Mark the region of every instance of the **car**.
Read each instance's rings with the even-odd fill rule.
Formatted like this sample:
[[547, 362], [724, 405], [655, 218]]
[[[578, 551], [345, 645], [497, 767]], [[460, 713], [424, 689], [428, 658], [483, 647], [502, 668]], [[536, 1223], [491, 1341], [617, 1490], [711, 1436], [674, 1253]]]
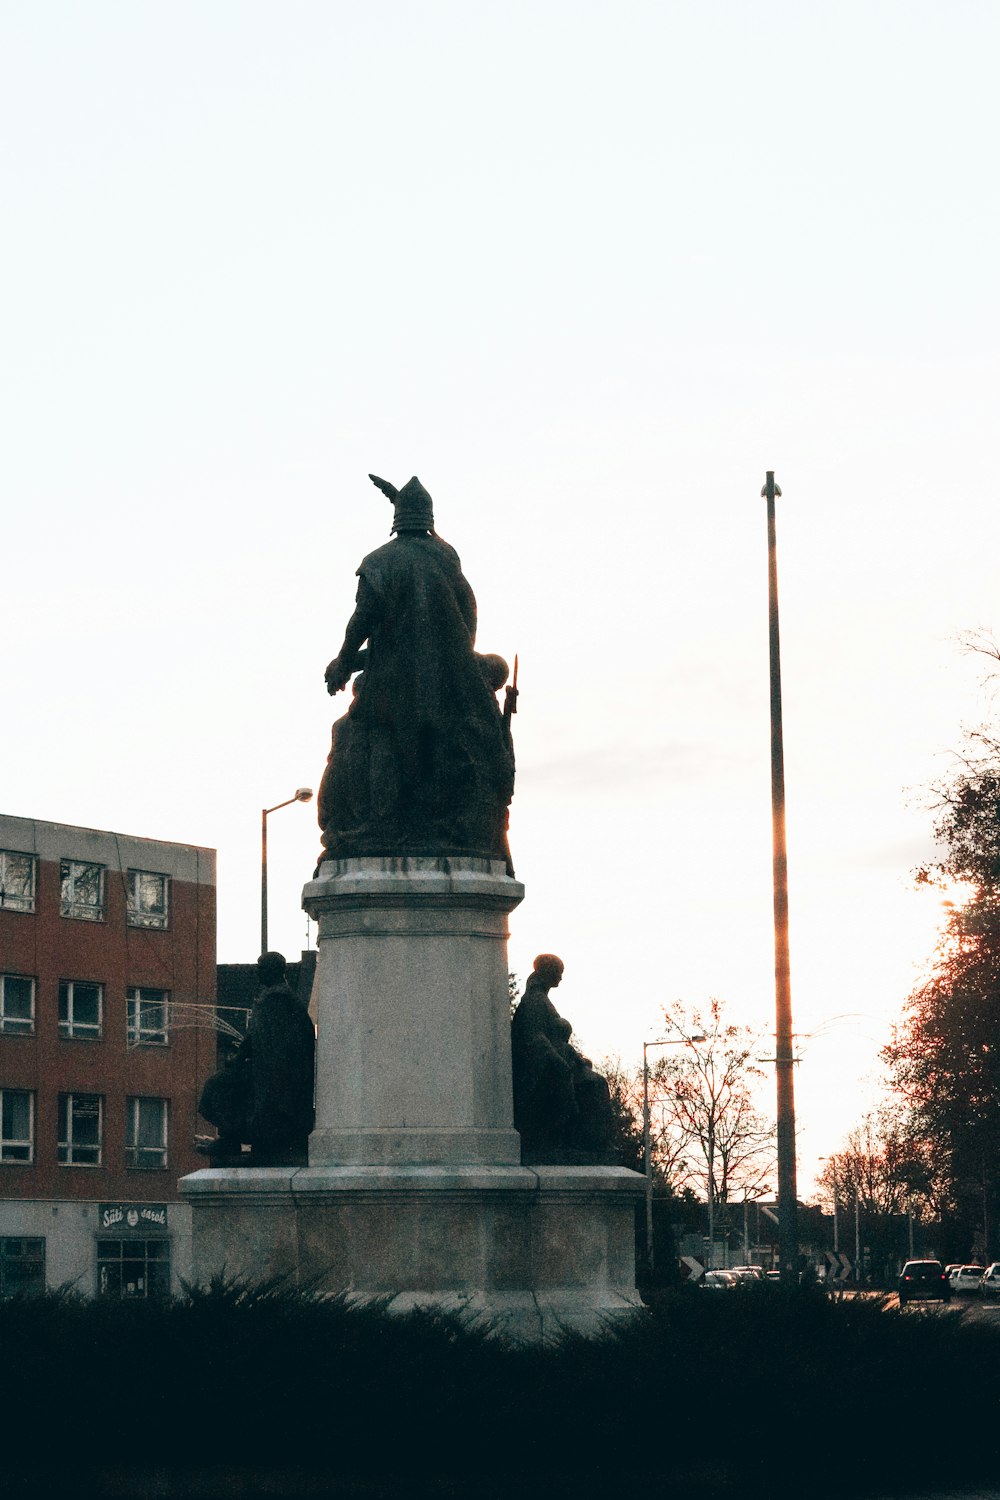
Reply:
[[985, 1267], [981, 1265], [962, 1265], [952, 1272], [949, 1281], [952, 1292], [956, 1294], [975, 1294], [985, 1273]]
[[740, 1279], [734, 1272], [725, 1270], [711, 1270], [706, 1272], [699, 1284], [705, 1290], [731, 1290], [740, 1286]]
[[939, 1300], [947, 1303], [951, 1297], [951, 1286], [942, 1263], [937, 1260], [912, 1260], [905, 1263], [898, 1279], [898, 1298], [900, 1307], [913, 1300]]
[[762, 1267], [754, 1265], [742, 1265], [729, 1268], [733, 1273], [743, 1281], [751, 1282], [762, 1281], [764, 1278], [764, 1271]]
[[979, 1284], [978, 1292], [981, 1297], [995, 1297], [1000, 1296], [1000, 1262], [994, 1262], [988, 1266]]

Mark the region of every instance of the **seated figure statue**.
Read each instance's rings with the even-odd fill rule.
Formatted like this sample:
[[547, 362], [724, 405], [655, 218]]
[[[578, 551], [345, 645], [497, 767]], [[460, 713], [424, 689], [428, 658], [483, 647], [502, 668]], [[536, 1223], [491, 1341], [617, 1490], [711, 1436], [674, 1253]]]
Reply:
[[286, 959], [278, 952], [263, 953], [257, 963], [260, 988], [248, 1018], [247, 1033], [233, 1057], [203, 1085], [198, 1112], [218, 1129], [218, 1138], [198, 1147], [218, 1165], [242, 1165], [242, 1142], [251, 1145], [249, 1166], [308, 1164], [308, 1137], [314, 1125], [314, 1069], [315, 1033], [311, 1018], [286, 981]]
[[614, 1120], [607, 1081], [570, 1043], [572, 1028], [549, 998], [549, 990], [559, 985], [565, 966], [554, 954], [538, 955], [511, 1023], [514, 1124], [521, 1136], [524, 1163], [613, 1164], [616, 1158], [613, 1142]]

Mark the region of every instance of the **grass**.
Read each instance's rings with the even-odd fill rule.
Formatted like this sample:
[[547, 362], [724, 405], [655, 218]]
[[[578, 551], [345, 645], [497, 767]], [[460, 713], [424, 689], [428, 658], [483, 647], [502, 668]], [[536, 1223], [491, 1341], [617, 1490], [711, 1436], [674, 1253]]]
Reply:
[[962, 1314], [898, 1310], [868, 1299], [837, 1300], [765, 1285], [714, 1295], [687, 1288], [660, 1295], [644, 1319], [596, 1341], [567, 1336], [555, 1349], [505, 1349], [454, 1318], [416, 1313], [401, 1318], [273, 1284], [256, 1288], [221, 1282], [162, 1305], [86, 1300], [68, 1292], [0, 1303], [0, 1334], [6, 1395], [2, 1452], [8, 1496], [48, 1493], [120, 1495], [310, 1494], [367, 1496], [588, 1497], [626, 1490], [647, 1496], [836, 1497], [887, 1495], [1000, 1480], [999, 1332]]

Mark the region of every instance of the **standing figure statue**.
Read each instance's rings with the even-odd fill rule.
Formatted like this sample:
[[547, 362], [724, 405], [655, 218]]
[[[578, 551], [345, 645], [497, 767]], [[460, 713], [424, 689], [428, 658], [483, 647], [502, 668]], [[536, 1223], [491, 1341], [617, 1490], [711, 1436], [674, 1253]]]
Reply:
[[308, 1164], [308, 1137], [314, 1125], [314, 1075], [315, 1029], [307, 1011], [287, 982], [285, 958], [278, 952], [267, 952], [260, 956], [257, 965], [260, 988], [249, 1015], [246, 1035], [233, 1057], [204, 1083], [198, 1107], [200, 1115], [218, 1128], [218, 1138], [198, 1148], [220, 1165], [241, 1165], [243, 1142], [251, 1145], [250, 1166]]
[[614, 1140], [614, 1120], [607, 1081], [570, 1043], [572, 1028], [549, 998], [549, 991], [560, 984], [565, 966], [553, 953], [536, 957], [521, 1000], [513, 1014], [511, 1028], [514, 1124], [521, 1136], [524, 1163], [615, 1164]]
[[385, 480], [369, 476], [394, 503], [393, 539], [364, 558], [360, 566], [356, 605], [339, 652], [325, 671], [328, 692], [336, 695], [357, 672], [351, 707], [333, 726], [332, 745], [317, 804], [326, 858], [368, 855], [472, 854], [509, 861], [505, 826], [515, 777], [509, 711], [502, 713], [494, 696], [507, 677], [506, 662], [475, 653], [476, 603], [455, 551], [435, 533], [431, 497], [415, 476], [400, 491]]

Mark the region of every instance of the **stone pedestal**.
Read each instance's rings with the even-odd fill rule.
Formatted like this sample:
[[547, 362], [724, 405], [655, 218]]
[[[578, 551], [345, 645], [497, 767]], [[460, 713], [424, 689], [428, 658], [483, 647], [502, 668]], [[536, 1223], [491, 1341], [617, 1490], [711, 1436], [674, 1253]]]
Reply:
[[506, 917], [524, 896], [524, 886], [507, 876], [500, 862], [470, 858], [357, 858], [324, 863], [319, 878], [305, 886], [302, 905], [318, 924], [318, 1026], [316, 1124], [310, 1143], [310, 1165], [448, 1164], [453, 1163], [517, 1164], [521, 1148], [512, 1124]]
[[513, 1127], [507, 965], [507, 917], [524, 893], [499, 862], [472, 858], [357, 859], [326, 862], [303, 892], [303, 905], [319, 924], [317, 1112], [307, 1168], [207, 1169], [182, 1180], [181, 1192], [193, 1209], [193, 1275], [201, 1281], [220, 1271], [256, 1281], [280, 1273], [299, 1283], [385, 1300], [391, 1310], [423, 1305], [481, 1313], [501, 1335], [517, 1341], [547, 1339], [566, 1327], [597, 1334], [609, 1320], [634, 1315], [640, 1305], [634, 1283], [634, 1203], [645, 1187], [641, 1175], [615, 1167], [521, 1166], [519, 1137]]

